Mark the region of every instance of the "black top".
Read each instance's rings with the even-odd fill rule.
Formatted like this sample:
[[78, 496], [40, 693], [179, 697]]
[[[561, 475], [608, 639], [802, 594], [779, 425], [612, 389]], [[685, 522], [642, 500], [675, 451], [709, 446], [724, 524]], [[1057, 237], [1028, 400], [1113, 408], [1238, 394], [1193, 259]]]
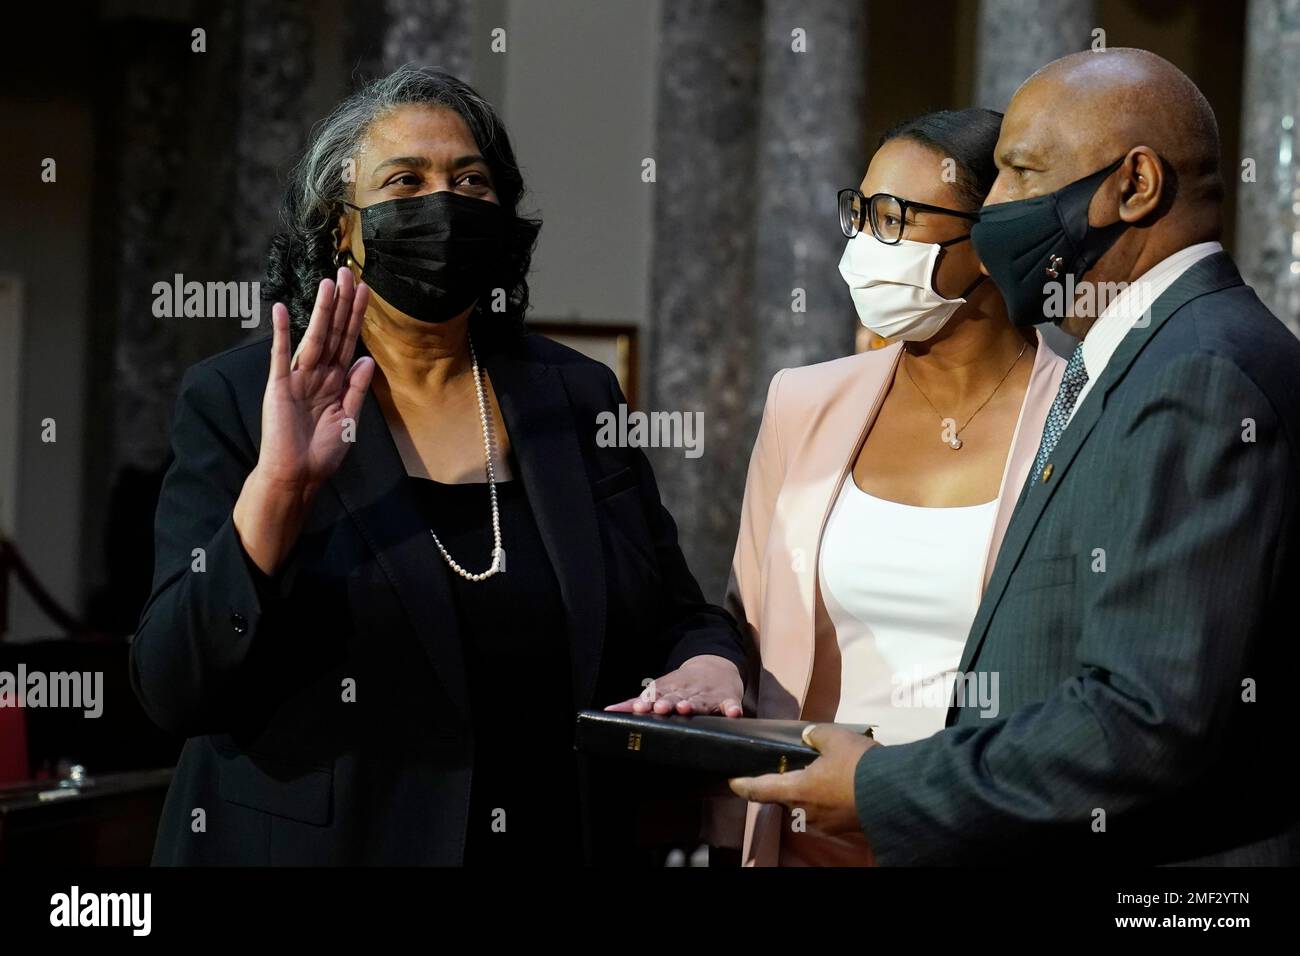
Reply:
[[[474, 760], [465, 854], [465, 865], [552, 865], [580, 860], [575, 758], [573, 751], [574, 706], [563, 606], [560, 589], [520, 480], [497, 482], [502, 541], [507, 557], [507, 572], [474, 583], [442, 565], [450, 584], [463, 642], [474, 734]], [[411, 476], [425, 519], [454, 560], [470, 573], [478, 574], [490, 566], [493, 543], [489, 492], [486, 483], [448, 484]]]

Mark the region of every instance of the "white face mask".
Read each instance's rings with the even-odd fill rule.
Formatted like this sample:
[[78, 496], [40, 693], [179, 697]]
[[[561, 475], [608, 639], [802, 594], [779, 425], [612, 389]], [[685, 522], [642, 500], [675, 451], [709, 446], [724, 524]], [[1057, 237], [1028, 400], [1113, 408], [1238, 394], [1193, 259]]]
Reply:
[[849, 240], [839, 265], [840, 272], [847, 284], [860, 319], [867, 328], [882, 338], [907, 341], [924, 341], [936, 335], [959, 307], [966, 302], [966, 298], [946, 299], [932, 289], [931, 280], [941, 245], [903, 240], [893, 245], [882, 243], [867, 231], [859, 233]]

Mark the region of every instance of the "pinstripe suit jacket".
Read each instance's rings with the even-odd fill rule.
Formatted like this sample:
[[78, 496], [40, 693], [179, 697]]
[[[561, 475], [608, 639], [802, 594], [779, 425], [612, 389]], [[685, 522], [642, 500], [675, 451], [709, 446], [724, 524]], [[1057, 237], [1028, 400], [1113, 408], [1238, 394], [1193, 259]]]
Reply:
[[857, 766], [855, 788], [858, 817], [882, 864], [1091, 863], [1295, 864], [1300, 861], [1299, 806], [1290, 782], [1296, 742], [1288, 713], [1297, 656], [1295, 601], [1300, 579], [1300, 343], [1261, 303], [1224, 253], [1191, 266], [1153, 305], [1148, 325], [1131, 329], [1053, 450], [1050, 473], [1023, 488], [965, 648], [959, 694], [942, 732], [920, 742], [868, 751]]

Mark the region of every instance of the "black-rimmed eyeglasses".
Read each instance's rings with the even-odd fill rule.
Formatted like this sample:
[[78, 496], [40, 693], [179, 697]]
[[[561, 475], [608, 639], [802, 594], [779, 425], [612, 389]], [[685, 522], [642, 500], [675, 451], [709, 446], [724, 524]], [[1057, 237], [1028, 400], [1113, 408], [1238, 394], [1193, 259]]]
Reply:
[[838, 191], [839, 216], [842, 232], [848, 238], [855, 237], [869, 222], [873, 236], [884, 244], [896, 244], [900, 242], [908, 213], [913, 210], [953, 216], [972, 221], [978, 221], [978, 214], [901, 199], [886, 193], [877, 193], [868, 198], [863, 196], [857, 189], [849, 188]]

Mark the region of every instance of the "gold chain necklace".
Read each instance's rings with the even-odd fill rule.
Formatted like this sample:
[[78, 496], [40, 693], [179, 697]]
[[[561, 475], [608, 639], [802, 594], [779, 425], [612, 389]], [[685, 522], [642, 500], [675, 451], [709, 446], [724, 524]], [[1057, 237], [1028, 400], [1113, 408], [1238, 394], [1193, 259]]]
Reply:
[[[1021, 359], [1029, 344], [1026, 340], [1016, 357], [985, 400], [974, 410], [963, 425], [956, 429], [946, 443], [955, 451], [960, 449], [963, 445], [960, 434], [984, 407], [989, 403]], [[905, 373], [913, 386], [940, 418], [942, 423], [956, 420], [943, 415], [912, 377], [906, 361], [906, 355], [910, 354], [904, 348], [904, 356], [903, 365]]]

